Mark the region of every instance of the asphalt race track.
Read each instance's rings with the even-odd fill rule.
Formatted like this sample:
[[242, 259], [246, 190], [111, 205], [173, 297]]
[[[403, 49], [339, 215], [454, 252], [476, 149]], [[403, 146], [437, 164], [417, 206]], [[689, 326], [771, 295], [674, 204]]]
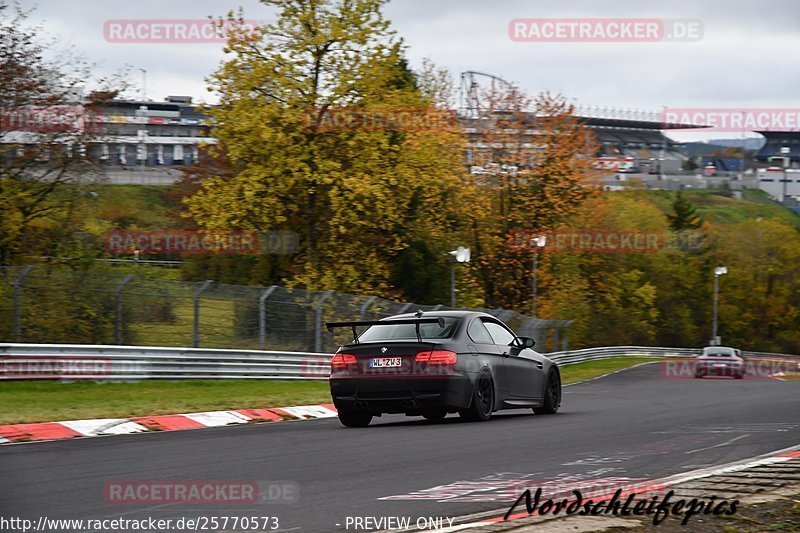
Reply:
[[[533, 485], [553, 479], [566, 484], [596, 479], [598, 484], [625, 478], [654, 478], [755, 456], [800, 443], [800, 382], [754, 379], [667, 379], [660, 373], [658, 364], [649, 364], [565, 389], [561, 413], [554, 416], [537, 416], [528, 411], [505, 411], [486, 423], [463, 423], [453, 414], [440, 423], [399, 416], [383, 416], [364, 429], [348, 429], [331, 419], [4, 446], [0, 448], [0, 516], [84, 518], [214, 516], [277, 516], [281, 531], [344, 531], [347, 517], [382, 516], [412, 517], [453, 516], [509, 507], [509, 485], [525, 480]], [[109, 480], [222, 480], [284, 481], [300, 489], [297, 502], [251, 505], [123, 505], [106, 503], [103, 488]], [[466, 483], [433, 492], [424, 490], [460, 482]]]

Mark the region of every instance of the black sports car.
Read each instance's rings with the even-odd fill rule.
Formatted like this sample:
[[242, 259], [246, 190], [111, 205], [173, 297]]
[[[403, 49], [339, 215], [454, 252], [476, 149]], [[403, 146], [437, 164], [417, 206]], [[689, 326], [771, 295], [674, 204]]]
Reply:
[[537, 414], [555, 414], [561, 402], [561, 380], [557, 363], [531, 349], [535, 344], [532, 338], [519, 337], [500, 321], [485, 313], [465, 311], [443, 311], [398, 315], [378, 321], [327, 323], [328, 330], [345, 327], [352, 330], [353, 342], [340, 348], [331, 361], [330, 389], [342, 425], [353, 427], [367, 426], [374, 417], [386, 413], [401, 413], [436, 420], [456, 411], [466, 420], [487, 421], [495, 410], [529, 407]]

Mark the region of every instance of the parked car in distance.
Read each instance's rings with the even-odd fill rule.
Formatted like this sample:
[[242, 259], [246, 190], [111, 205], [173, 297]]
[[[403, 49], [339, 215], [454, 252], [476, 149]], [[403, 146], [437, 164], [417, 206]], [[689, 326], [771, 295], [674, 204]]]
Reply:
[[694, 377], [699, 379], [710, 375], [732, 377], [736, 379], [742, 379], [746, 372], [746, 365], [744, 360], [741, 356], [741, 351], [735, 348], [718, 346], [704, 347], [702, 354], [695, 359]]

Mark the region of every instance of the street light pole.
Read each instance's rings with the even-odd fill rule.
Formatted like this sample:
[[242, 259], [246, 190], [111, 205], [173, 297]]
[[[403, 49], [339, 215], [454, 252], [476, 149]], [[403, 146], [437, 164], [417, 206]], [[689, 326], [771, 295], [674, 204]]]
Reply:
[[727, 274], [727, 267], [715, 267], [714, 274], [713, 310], [712, 333], [711, 345], [719, 345], [720, 343], [717, 336], [718, 328], [718, 304], [719, 282], [719, 277], [722, 275]]
[[460, 246], [455, 250], [449, 252], [451, 259], [451, 267], [450, 308], [456, 308], [456, 291], [455, 287], [456, 275], [456, 263], [469, 263], [471, 256], [471, 249]]
[[456, 297], [455, 294], [456, 270], [456, 261], [455, 257], [451, 257], [451, 262], [450, 291], [450, 307], [455, 308]]
[[537, 298], [538, 288], [538, 257], [540, 249], [544, 247], [546, 243], [546, 236], [542, 235], [532, 239], [533, 248], [532, 267], [532, 317], [536, 317]]
[[718, 295], [719, 277], [715, 273], [714, 280], [714, 284], [713, 307], [713, 318], [712, 335], [712, 339], [715, 340], [717, 336], [717, 332], [718, 326], [717, 322], [718, 320]]
[[538, 248], [536, 248], [533, 253], [532, 276], [532, 317], [536, 318], [536, 303], [538, 287], [537, 271], [538, 269]]

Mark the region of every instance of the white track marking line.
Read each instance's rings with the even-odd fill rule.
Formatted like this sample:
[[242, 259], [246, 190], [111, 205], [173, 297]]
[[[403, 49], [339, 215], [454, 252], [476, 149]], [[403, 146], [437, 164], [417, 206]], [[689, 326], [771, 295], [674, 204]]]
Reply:
[[741, 439], [751, 436], [751, 434], [745, 434], [737, 437], [733, 438], [728, 441], [711, 446], [689, 451], [683, 453], [687, 454], [691, 454], [696, 452], [708, 450], [729, 445], [730, 444]]

